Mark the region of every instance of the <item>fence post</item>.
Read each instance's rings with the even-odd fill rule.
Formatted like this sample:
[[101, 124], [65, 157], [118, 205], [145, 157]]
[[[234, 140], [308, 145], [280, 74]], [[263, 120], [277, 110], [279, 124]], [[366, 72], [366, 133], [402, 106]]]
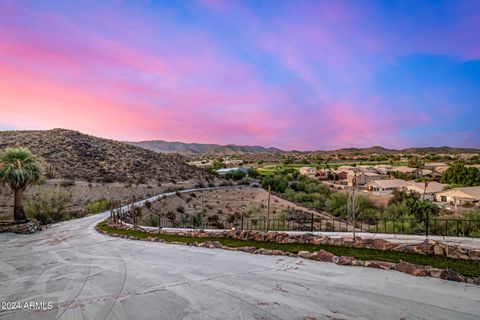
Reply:
[[314, 230], [314, 215], [315, 214], [311, 213], [311, 232], [315, 231]]
[[430, 237], [429, 236], [429, 213], [427, 210], [426, 217], [426, 224], [425, 228], [426, 238]]

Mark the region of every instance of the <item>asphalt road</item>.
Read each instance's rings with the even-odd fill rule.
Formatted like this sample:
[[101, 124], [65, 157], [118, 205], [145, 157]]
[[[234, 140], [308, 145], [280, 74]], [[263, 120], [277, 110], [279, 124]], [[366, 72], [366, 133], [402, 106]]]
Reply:
[[[95, 223], [107, 215], [103, 214], [57, 224], [45, 231], [31, 235], [0, 234], [0, 308], [7, 308], [6, 302], [14, 302], [18, 310], [0, 310], [0, 319], [136, 319], [383, 319], [480, 319], [480, 287], [430, 278], [418, 278], [397, 272], [358, 267], [351, 267], [287, 257], [252, 255], [246, 253], [118, 239], [99, 234], [94, 229]], [[31, 302], [44, 303], [44, 310], [33, 310], [41, 304], [29, 306]]]

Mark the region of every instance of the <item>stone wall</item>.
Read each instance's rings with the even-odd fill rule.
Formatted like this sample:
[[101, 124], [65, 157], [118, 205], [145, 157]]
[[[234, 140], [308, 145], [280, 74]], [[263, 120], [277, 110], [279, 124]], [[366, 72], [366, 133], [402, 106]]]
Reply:
[[[352, 238], [332, 238], [321, 236], [316, 236], [311, 234], [291, 235], [285, 233], [249, 231], [238, 232], [237, 230], [212, 232], [207, 232], [199, 230], [180, 231], [162, 230], [145, 230], [137, 226], [137, 230], [150, 233], [153, 237], [143, 238], [113, 234], [109, 234], [97, 227], [97, 231], [111, 236], [153, 242], [163, 242], [165, 241], [152, 235], [157, 234], [204, 238], [209, 237], [222, 237], [240, 240], [273, 241], [281, 243], [301, 243], [324, 244], [362, 248], [371, 248], [381, 250], [390, 250], [423, 254], [428, 255], [435, 255], [465, 259], [479, 260], [478, 250], [468, 250], [456, 247], [452, 247], [432, 240], [426, 240], [422, 243], [411, 245], [396, 245], [382, 239], [366, 239], [356, 238], [354, 242]], [[303, 251], [296, 253], [287, 252], [280, 250], [272, 250], [247, 246], [243, 247], [228, 247], [217, 241], [203, 241], [205, 242], [179, 243], [174, 244], [189, 245], [207, 248], [246, 252], [252, 254], [275, 255], [298, 257], [312, 260], [335, 263], [339, 265], [361, 266], [389, 270], [394, 270], [414, 276], [428, 276], [447, 280], [480, 285], [480, 277], [467, 277], [448, 269], [440, 269], [429, 266], [422, 266], [403, 261], [398, 263], [372, 260], [360, 260], [350, 256], [337, 256], [330, 252], [323, 250], [313, 252]], [[120, 229], [130, 230], [134, 227], [121, 224], [116, 224], [109, 222], [109, 226]]]
[[364, 238], [356, 237], [355, 240], [351, 237], [333, 238], [326, 236], [316, 235], [307, 233], [294, 235], [282, 232], [268, 232], [247, 230], [241, 231], [233, 229], [230, 231], [216, 231], [190, 230], [186, 231], [180, 230], [176, 231], [168, 230], [145, 230], [140, 227], [137, 228], [147, 232], [192, 237], [222, 237], [240, 240], [247, 240], [264, 241], [282, 243], [300, 243], [323, 244], [360, 248], [365, 248], [381, 250], [390, 250], [399, 252], [416, 253], [426, 255], [435, 255], [449, 258], [477, 260], [480, 260], [480, 249], [475, 249], [463, 248], [459, 246], [450, 246], [444, 243], [429, 239], [419, 243], [411, 244], [398, 244], [381, 239]]
[[0, 233], [4, 233], [8, 232], [20, 234], [28, 234], [33, 233], [42, 229], [41, 225], [40, 225], [39, 221], [33, 219], [26, 222], [22, 223], [0, 224]]

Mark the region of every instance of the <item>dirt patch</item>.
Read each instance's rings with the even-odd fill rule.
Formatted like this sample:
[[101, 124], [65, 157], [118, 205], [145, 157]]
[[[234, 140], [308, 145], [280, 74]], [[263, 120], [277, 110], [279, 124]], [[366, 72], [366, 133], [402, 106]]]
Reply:
[[[232, 219], [230, 220], [239, 219], [243, 213], [245, 218], [262, 218], [267, 216], [268, 192], [261, 188], [250, 187], [244, 186], [230, 188], [184, 193], [158, 201], [152, 204], [152, 210], [144, 208], [142, 214], [141, 224], [150, 225], [151, 219], [155, 220], [156, 215], [151, 213], [153, 211], [158, 213], [171, 220], [177, 220], [188, 219], [201, 213], [203, 208], [204, 215], [206, 219]], [[306, 218], [310, 218], [312, 214], [317, 218], [331, 219], [332, 216], [324, 212], [320, 212], [306, 208], [271, 194], [270, 209], [271, 218], [283, 219], [292, 218], [299, 219]]]

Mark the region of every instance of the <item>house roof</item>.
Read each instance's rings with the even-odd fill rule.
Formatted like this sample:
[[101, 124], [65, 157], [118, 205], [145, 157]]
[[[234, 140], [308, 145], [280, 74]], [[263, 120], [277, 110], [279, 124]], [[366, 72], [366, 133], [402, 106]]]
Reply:
[[233, 168], [224, 168], [216, 170], [216, 173], [221, 174], [225, 174], [231, 172], [237, 171], [241, 171], [248, 172], [248, 168], [242, 168], [237, 167]]
[[302, 167], [298, 170], [316, 170], [316, 168], [312, 167]]
[[[435, 193], [443, 191], [443, 190], [446, 185], [433, 181], [432, 182], [428, 182], [427, 188], [425, 192], [428, 193]], [[422, 182], [416, 182], [412, 181], [414, 182], [410, 182], [404, 186], [404, 188], [420, 193], [424, 193], [425, 184]]]
[[416, 171], [418, 169], [414, 168], [411, 168], [403, 166], [398, 166], [400, 167], [395, 167], [391, 170], [398, 172], [405, 173], [411, 173]]
[[460, 197], [458, 198], [480, 199], [480, 186], [475, 186], [473, 187], [464, 187], [451, 189], [443, 192], [438, 193], [439, 196]]
[[383, 189], [390, 188], [398, 188], [403, 187], [403, 186], [408, 183], [404, 180], [400, 179], [390, 179], [386, 180], [375, 180], [370, 182], [365, 185], [365, 187], [374, 187], [372, 186], [383, 188]]

